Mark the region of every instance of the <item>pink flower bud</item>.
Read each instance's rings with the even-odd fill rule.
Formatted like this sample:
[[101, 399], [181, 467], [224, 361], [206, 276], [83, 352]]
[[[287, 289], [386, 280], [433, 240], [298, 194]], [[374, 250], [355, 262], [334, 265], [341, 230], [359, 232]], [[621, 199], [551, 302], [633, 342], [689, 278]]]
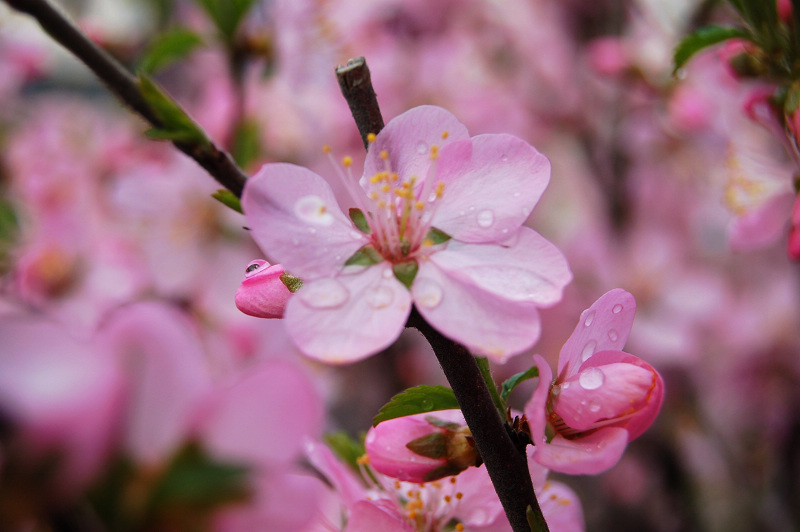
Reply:
[[791, 227], [788, 238], [787, 247], [787, 252], [791, 260], [800, 260], [800, 194], [795, 199], [790, 219], [791, 223]]
[[422, 483], [457, 474], [471, 466], [478, 465], [480, 461], [469, 431], [464, 422], [463, 415], [457, 409], [426, 414], [421, 414], [392, 419], [381, 423], [376, 427], [371, 428], [366, 437], [365, 444], [370, 465], [377, 471], [385, 475], [404, 481]]
[[249, 315], [264, 318], [282, 318], [287, 302], [292, 293], [283, 282], [281, 278], [285, 272], [283, 266], [279, 264], [271, 265], [265, 260], [254, 260], [246, 268], [245, 277], [235, 296], [235, 303], [238, 309]]
[[783, 22], [788, 24], [791, 20], [793, 11], [792, 4], [790, 0], [777, 0], [777, 12], [779, 17]]

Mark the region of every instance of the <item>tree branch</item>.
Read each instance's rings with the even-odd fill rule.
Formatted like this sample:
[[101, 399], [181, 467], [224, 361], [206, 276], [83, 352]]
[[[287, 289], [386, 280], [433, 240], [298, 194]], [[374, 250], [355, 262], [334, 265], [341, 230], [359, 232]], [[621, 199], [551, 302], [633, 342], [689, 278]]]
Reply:
[[364, 145], [368, 150], [368, 142], [367, 138], [370, 133], [377, 134], [383, 129], [384, 123], [375, 92], [372, 86], [370, 72], [364, 57], [357, 57], [348, 61], [346, 65], [337, 67], [335, 72], [341, 91], [347, 102], [360, 133]]
[[[157, 129], [163, 125], [154, 111], [142, 95], [137, 79], [104, 50], [94, 43], [57, 8], [47, 0], [5, 0], [11, 7], [34, 17], [48, 34], [90, 68], [119, 99]], [[210, 142], [206, 146], [184, 141], [173, 141], [175, 146], [194, 160], [222, 185], [240, 198], [247, 175], [236, 165], [229, 154]]]

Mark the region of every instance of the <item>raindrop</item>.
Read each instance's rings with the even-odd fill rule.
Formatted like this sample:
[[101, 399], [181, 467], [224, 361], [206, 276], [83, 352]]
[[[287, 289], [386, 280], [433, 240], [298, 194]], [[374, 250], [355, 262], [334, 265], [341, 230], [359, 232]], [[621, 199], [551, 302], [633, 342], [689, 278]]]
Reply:
[[426, 200], [430, 203], [432, 203], [437, 199], [437, 195], [436, 192], [432, 192], [428, 197], [428, 200]]
[[486, 228], [490, 227], [494, 222], [494, 213], [490, 210], [484, 210], [479, 212], [477, 216], [477, 222], [479, 226]]
[[570, 383], [568, 382], [564, 382], [561, 386], [561, 390], [565, 390], [569, 388], [570, 387]]
[[351, 232], [350, 230], [350, 235], [353, 239], [358, 240], [359, 240], [362, 238], [363, 234], [357, 231], [353, 230]]
[[593, 390], [598, 388], [603, 384], [605, 376], [602, 370], [597, 367], [590, 367], [580, 373], [578, 380], [580, 386], [586, 390]]
[[594, 340], [590, 340], [583, 349], [581, 353], [581, 359], [583, 363], [590, 358], [594, 353], [598, 343]]
[[600, 404], [593, 402], [592, 402], [589, 407], [589, 411], [593, 413], [597, 413], [600, 409], [601, 408]]
[[521, 196], [521, 192], [518, 191], [513, 193], [513, 197], [517, 198]]
[[584, 326], [589, 327], [592, 323], [593, 321], [595, 316], [595, 312], [593, 311], [589, 313], [588, 313], [584, 321]]
[[434, 404], [432, 400], [428, 399], [423, 399], [420, 404], [421, 409], [424, 411], [429, 411], [433, 410], [434, 406]]
[[460, 211], [459, 212], [459, 216], [464, 216], [466, 213], [466, 211], [462, 210]]
[[322, 279], [304, 286], [296, 295], [308, 306], [314, 308], [334, 308], [343, 305], [349, 298], [349, 293], [346, 287], [336, 280], [332, 279]]
[[441, 287], [435, 282], [429, 279], [422, 278], [415, 281], [412, 288], [415, 303], [423, 307], [431, 309], [435, 308], [440, 304], [443, 297], [443, 292]]
[[428, 148], [427, 144], [423, 141], [419, 141], [416, 145], [416, 150], [418, 154], [425, 154]]
[[505, 162], [508, 161], [509, 158], [507, 154], [506, 155], [505, 153], [501, 155], [501, 161]]
[[393, 273], [391, 269], [389, 268], [385, 268], [382, 273], [382, 276], [387, 279], [392, 277], [393, 275]]
[[393, 293], [391, 289], [385, 286], [375, 286], [368, 289], [365, 296], [368, 305], [375, 309], [381, 309], [385, 308], [391, 304], [393, 300]]
[[249, 273], [253, 272], [261, 267], [262, 264], [258, 262], [253, 262], [246, 267], [245, 273]]
[[468, 210], [471, 212], [475, 210], [475, 206], [471, 206], [473, 205], [469, 206]]
[[325, 201], [320, 197], [316, 195], [308, 195], [300, 198], [294, 203], [294, 212], [296, 216], [305, 222], [321, 226], [330, 226], [334, 221], [333, 215], [329, 212]]
[[615, 315], [616, 314], [620, 313], [623, 309], [623, 307], [621, 304], [616, 304], [612, 309], [612, 311]]
[[554, 396], [558, 396], [561, 392], [561, 386], [559, 385], [554, 385], [551, 389], [551, 394]]
[[616, 342], [618, 340], [619, 336], [618, 332], [616, 330], [612, 329], [608, 331], [608, 337], [612, 342]]

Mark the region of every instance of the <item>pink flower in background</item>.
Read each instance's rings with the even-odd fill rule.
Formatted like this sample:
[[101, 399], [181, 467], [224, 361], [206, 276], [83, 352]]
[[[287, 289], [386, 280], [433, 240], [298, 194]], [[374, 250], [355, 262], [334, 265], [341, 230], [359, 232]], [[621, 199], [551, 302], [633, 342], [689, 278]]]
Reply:
[[482, 135], [470, 138], [466, 129], [452, 114], [438, 107], [421, 106], [392, 119], [371, 143], [360, 184], [351, 175], [341, 175], [359, 210], [350, 210], [352, 221], [339, 208], [329, 185], [318, 174], [291, 164], [267, 164], [248, 182], [242, 200], [248, 224], [258, 245], [306, 283], [288, 303], [285, 317], [288, 331], [299, 348], [309, 356], [333, 363], [351, 362], [370, 355], [390, 345], [398, 337], [414, 304], [423, 317], [441, 332], [477, 353], [503, 360], [531, 346], [541, 334], [537, 307], [556, 304], [572, 275], [561, 251], [534, 231], [522, 226], [549, 182], [550, 162], [527, 143], [511, 135]]
[[661, 377], [649, 364], [620, 350], [625, 345], [633, 322], [636, 306], [633, 296], [624, 290], [616, 289], [605, 294], [581, 314], [580, 321], [559, 354], [558, 375], [553, 382], [551, 368], [540, 354], [533, 357], [539, 370], [539, 383], [525, 409], [536, 450], [534, 460], [552, 470], [570, 474], [597, 474], [610, 468], [619, 460], [628, 442], [636, 438], [650, 426], [660, 410], [664, 389]]
[[255, 260], [248, 265], [245, 272], [245, 277], [235, 295], [235, 301], [237, 308], [246, 314], [257, 317], [266, 318], [282, 318], [287, 303], [292, 293], [282, 281], [281, 277], [284, 273], [284, 267], [279, 264], [270, 265], [266, 260]]

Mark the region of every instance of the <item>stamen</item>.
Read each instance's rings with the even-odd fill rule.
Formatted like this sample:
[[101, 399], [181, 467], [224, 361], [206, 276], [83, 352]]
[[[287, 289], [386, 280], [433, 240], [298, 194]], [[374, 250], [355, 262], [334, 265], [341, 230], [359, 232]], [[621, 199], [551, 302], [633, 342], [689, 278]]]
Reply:
[[441, 137], [443, 139], [447, 139], [449, 136], [449, 132], [445, 130], [445, 131], [442, 132]]
[[372, 133], [368, 133], [367, 136], [367, 141], [368, 143], [372, 143], [375, 142], [376, 138], [376, 134]]

